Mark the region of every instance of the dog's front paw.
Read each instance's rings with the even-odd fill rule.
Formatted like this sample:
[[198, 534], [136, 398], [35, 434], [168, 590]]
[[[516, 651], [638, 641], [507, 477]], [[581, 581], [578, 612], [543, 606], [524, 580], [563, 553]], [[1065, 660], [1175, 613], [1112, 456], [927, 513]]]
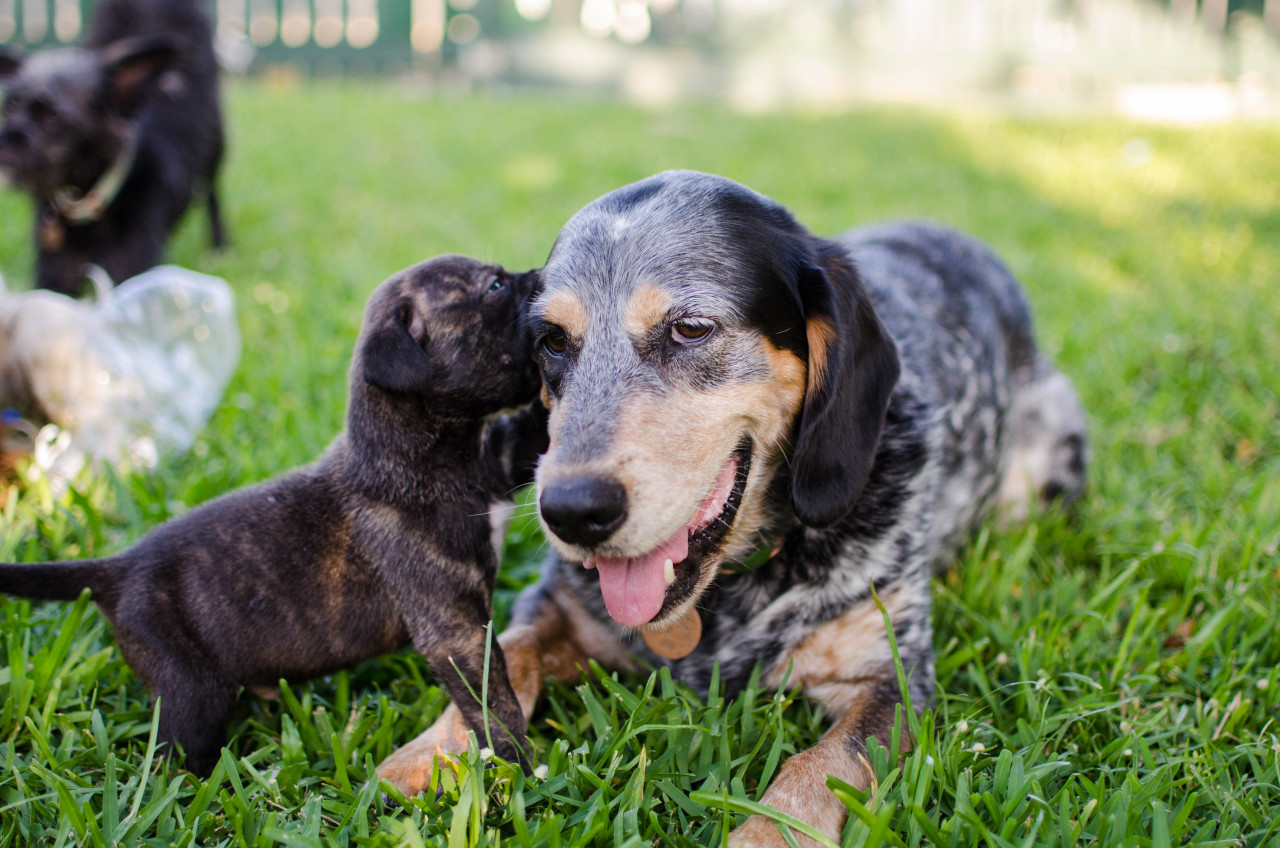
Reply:
[[451, 705], [429, 729], [412, 741], [394, 752], [378, 766], [377, 771], [379, 778], [388, 782], [406, 797], [412, 797], [424, 791], [430, 784], [436, 761], [442, 764], [454, 762], [454, 756], [466, 750], [468, 745], [468, 728], [459, 711]]
[[[728, 843], [729, 848], [783, 848], [789, 844], [782, 835], [778, 826], [773, 820], [761, 815], [753, 815], [741, 826], [735, 829], [729, 834]], [[803, 834], [793, 831], [791, 832], [800, 848], [819, 848], [818, 843]]]

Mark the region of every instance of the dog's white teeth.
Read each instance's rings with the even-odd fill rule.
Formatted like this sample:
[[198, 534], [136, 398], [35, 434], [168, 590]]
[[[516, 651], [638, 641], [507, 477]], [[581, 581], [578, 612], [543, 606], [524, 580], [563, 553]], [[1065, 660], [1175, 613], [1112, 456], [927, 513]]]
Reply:
[[664, 561], [664, 572], [663, 574], [664, 584], [668, 586], [672, 584], [675, 580], [675, 574], [673, 561], [669, 558]]

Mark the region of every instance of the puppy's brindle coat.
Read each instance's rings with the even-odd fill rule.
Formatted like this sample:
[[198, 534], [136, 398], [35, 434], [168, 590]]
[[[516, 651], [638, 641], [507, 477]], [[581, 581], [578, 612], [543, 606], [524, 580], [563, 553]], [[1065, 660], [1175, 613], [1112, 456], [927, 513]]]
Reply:
[[80, 289], [87, 263], [101, 265], [117, 284], [158, 264], [170, 231], [179, 221], [197, 188], [205, 188], [214, 247], [221, 247], [226, 239], [214, 181], [225, 149], [212, 24], [201, 0], [102, 0], [96, 6], [91, 28], [81, 46], [44, 50], [24, 60], [0, 50], [0, 80], [5, 92], [4, 121], [0, 128], [0, 174], [32, 196], [35, 208], [34, 233], [37, 250], [36, 286], [72, 295]]
[[[789, 758], [762, 800], [837, 839], [847, 813], [823, 782], [828, 773], [864, 789], [872, 778], [863, 754], [868, 736], [887, 742], [900, 696], [881, 615], [871, 596], [872, 585], [890, 614], [915, 705], [928, 703], [934, 688], [929, 609], [931, 572], [951, 562], [959, 544], [1005, 497], [1077, 496], [1083, 488], [1086, 450], [1083, 414], [1070, 384], [1035, 346], [1026, 302], [1015, 280], [989, 250], [971, 238], [928, 224], [899, 224], [853, 231], [838, 242], [813, 237], [779, 204], [726, 179], [675, 171], [620, 189], [587, 206], [567, 223], [550, 255], [531, 314], [550, 417], [550, 448], [538, 467], [541, 512], [555, 551], [538, 583], [521, 597], [512, 627], [501, 638], [521, 704], [532, 704], [544, 675], [571, 680], [589, 657], [619, 667], [662, 663], [694, 687], [707, 687], [715, 663], [730, 692], [741, 688], [759, 663], [770, 686], [786, 680], [824, 703], [833, 727], [815, 747]], [[670, 661], [653, 653], [641, 637], [700, 615], [703, 636], [688, 656]], [[733, 844], [785, 844], [771, 820], [753, 816], [730, 837]], [[411, 745], [399, 771], [430, 770], [429, 756]], [[451, 711], [423, 736], [439, 740], [461, 717]], [[768, 561], [751, 571], [739, 564], [759, 549]], [[664, 575], [664, 553], [688, 553]]]
[[[371, 296], [352, 365], [347, 427], [318, 462], [276, 479], [220, 497], [156, 529], [133, 548], [113, 557], [62, 563], [0, 565], [0, 592], [47, 599], [75, 599], [86, 586], [111, 624], [122, 655], [161, 702], [160, 737], [183, 745], [188, 769], [206, 775], [217, 761], [239, 687], [271, 688], [283, 678], [313, 678], [413, 643], [482, 738], [486, 732], [479, 696], [483, 689], [486, 634], [497, 567], [487, 516], [493, 503], [531, 475], [532, 459], [518, 454], [522, 443], [537, 448], [543, 422], [512, 416], [485, 427], [495, 413], [534, 400], [538, 382], [521, 322], [534, 274], [514, 274], [461, 257], [443, 257], [393, 276]], [[522, 748], [526, 721], [507, 678], [502, 650], [494, 644], [488, 674], [489, 735], [501, 755], [515, 759]]]

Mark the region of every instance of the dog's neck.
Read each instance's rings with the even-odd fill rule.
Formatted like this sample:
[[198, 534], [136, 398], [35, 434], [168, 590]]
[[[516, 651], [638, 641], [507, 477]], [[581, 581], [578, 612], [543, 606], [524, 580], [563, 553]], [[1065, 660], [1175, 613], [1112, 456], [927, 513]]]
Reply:
[[440, 418], [421, 410], [408, 411], [403, 404], [424, 401], [420, 398], [353, 397], [347, 419], [346, 456], [351, 479], [368, 495], [393, 503], [416, 503], [457, 497], [452, 487], [477, 479], [484, 464], [481, 441], [482, 421]]

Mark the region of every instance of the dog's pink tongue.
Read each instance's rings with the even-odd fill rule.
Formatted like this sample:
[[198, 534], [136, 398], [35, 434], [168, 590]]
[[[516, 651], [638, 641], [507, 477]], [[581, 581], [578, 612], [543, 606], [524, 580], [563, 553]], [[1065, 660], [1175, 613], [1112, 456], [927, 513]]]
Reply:
[[669, 559], [674, 563], [684, 560], [688, 555], [688, 528], [682, 528], [670, 539], [656, 549], [640, 557], [615, 559], [593, 558], [586, 563], [598, 570], [602, 595], [610, 615], [618, 622], [626, 626], [637, 627], [650, 622], [662, 607], [667, 586], [664, 580], [665, 561]]

